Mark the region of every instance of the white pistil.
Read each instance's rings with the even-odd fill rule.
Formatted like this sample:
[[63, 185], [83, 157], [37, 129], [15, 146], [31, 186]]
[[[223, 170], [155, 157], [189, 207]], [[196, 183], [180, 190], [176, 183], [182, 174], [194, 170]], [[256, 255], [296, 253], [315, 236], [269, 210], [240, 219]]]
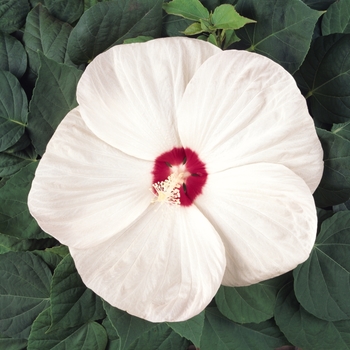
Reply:
[[163, 203], [165, 202], [171, 204], [180, 205], [180, 193], [179, 189], [183, 182], [184, 173], [174, 174], [174, 173], [169, 176], [166, 180], [155, 183], [152, 186], [156, 192], [155, 197], [151, 202], [154, 203], [158, 202]]

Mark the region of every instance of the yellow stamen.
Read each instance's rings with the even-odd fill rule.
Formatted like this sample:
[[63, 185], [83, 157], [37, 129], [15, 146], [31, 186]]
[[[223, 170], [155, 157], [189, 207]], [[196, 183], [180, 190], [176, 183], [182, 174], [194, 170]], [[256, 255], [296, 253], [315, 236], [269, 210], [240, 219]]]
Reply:
[[155, 197], [151, 202], [153, 203], [158, 202], [164, 203], [165, 202], [171, 204], [180, 205], [180, 193], [179, 189], [183, 181], [183, 173], [176, 174], [172, 173], [166, 180], [155, 183], [152, 186], [156, 192]]

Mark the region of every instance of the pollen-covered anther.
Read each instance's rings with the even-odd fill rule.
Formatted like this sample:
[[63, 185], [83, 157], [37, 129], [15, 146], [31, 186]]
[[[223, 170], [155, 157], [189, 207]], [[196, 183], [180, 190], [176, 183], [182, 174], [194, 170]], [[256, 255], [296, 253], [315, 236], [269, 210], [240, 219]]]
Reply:
[[183, 173], [177, 174], [172, 173], [166, 180], [154, 183], [152, 186], [156, 193], [154, 193], [155, 197], [151, 202], [152, 203], [160, 202], [162, 203], [166, 202], [167, 203], [176, 205], [180, 205], [180, 193], [179, 189], [183, 181]]

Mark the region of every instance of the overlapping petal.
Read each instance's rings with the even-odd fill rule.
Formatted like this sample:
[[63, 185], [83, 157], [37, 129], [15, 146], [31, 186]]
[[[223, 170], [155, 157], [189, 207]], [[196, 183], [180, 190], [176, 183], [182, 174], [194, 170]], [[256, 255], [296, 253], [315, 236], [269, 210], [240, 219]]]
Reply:
[[38, 222], [41, 228], [56, 238], [62, 243], [72, 247], [90, 247], [108, 239], [130, 224], [144, 212], [149, 205], [153, 195], [149, 190], [152, 180], [151, 171], [154, 163], [135, 158], [127, 155], [107, 144], [98, 138], [87, 128], [80, 115], [78, 107], [70, 112], [60, 124], [48, 145], [45, 153], [36, 172], [28, 200], [29, 209]]
[[103, 298], [111, 304], [131, 314], [154, 322], [175, 321], [180, 321], [188, 319], [202, 311], [215, 294], [221, 283], [226, 264], [224, 248], [221, 239], [213, 227], [195, 206], [188, 207], [172, 206], [167, 205], [161, 206], [153, 205], [141, 217], [127, 228], [105, 242], [85, 250], [69, 248], [77, 268], [85, 284]]
[[227, 266], [223, 281], [223, 285], [236, 286], [250, 285], [274, 277], [291, 270], [308, 258], [316, 237], [317, 221], [316, 211], [313, 198], [307, 185], [301, 178], [284, 166], [278, 164], [258, 163], [235, 168], [216, 173], [209, 176], [203, 194], [196, 199], [196, 204], [218, 231], [224, 243], [226, 251]]
[[321, 145], [315, 131], [313, 120], [309, 115], [305, 100], [300, 93], [292, 76], [277, 64], [263, 56], [243, 51], [229, 50], [208, 59], [199, 69], [187, 87], [177, 113], [179, 133], [183, 146], [196, 150], [207, 166], [208, 173], [218, 172], [232, 167], [259, 162], [279, 163], [285, 165], [305, 180], [313, 193], [321, 179], [323, 170], [322, 151]]
[[140, 44], [119, 45], [96, 57], [88, 67], [79, 82], [77, 89], [77, 97], [83, 119], [91, 130], [104, 141], [130, 155], [149, 160], [153, 160], [160, 154], [180, 145], [175, 118], [175, 110], [179, 104], [186, 86], [196, 71], [206, 59], [222, 51], [212, 45], [202, 41], [180, 38], [165, 38]]

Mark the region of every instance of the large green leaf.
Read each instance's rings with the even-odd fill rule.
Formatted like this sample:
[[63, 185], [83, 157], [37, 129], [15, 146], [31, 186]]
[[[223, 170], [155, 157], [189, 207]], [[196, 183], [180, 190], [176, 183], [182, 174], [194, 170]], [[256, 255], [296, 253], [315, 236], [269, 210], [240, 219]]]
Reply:
[[8, 71], [17, 77], [18, 79], [22, 77], [27, 67], [27, 56], [23, 46], [19, 40], [8, 34], [0, 32], [0, 70], [4, 70]]
[[36, 159], [37, 155], [32, 146], [28, 146], [25, 150], [15, 151], [10, 148], [5, 151], [0, 153], [0, 177], [8, 176], [12, 175], [28, 164], [37, 161]]
[[63, 329], [59, 329], [49, 332], [50, 322], [51, 322], [50, 309], [48, 308], [41, 313], [34, 322], [30, 334], [28, 341], [28, 350], [42, 350], [46, 349], [65, 350], [105, 350], [107, 343], [107, 335], [104, 327], [96, 322], [90, 322], [78, 327]]
[[0, 233], [0, 254], [3, 254], [12, 251], [27, 251], [31, 250], [38, 249], [52, 241], [52, 239], [43, 239], [39, 240], [31, 239], [20, 239], [16, 237], [9, 236]]
[[129, 349], [129, 346], [142, 336], [142, 334], [147, 332], [156, 326], [156, 324], [137, 317], [131, 315], [124, 311], [118, 309], [112, 306], [105, 301], [103, 304], [109, 320], [116, 331], [120, 338], [120, 350], [124, 350]]
[[100, 2], [112, 1], [110, 0], [84, 0], [84, 11], [88, 10], [90, 8]]
[[327, 11], [324, 15], [322, 19], [322, 34], [327, 35], [335, 33], [350, 33], [350, 0], [343, 0], [341, 1], [337, 1], [330, 6]]
[[108, 345], [106, 349], [107, 350], [119, 350], [120, 348], [120, 339], [116, 330], [113, 326], [108, 317], [107, 316], [104, 320], [103, 318], [102, 324], [105, 329], [107, 333], [108, 339]]
[[225, 349], [229, 350], [232, 349], [253, 350], [259, 348], [259, 350], [270, 350], [288, 344], [288, 342], [275, 324], [273, 320], [269, 320], [258, 324], [249, 324], [241, 325], [228, 319], [221, 314], [217, 308], [210, 307], [205, 310], [205, 321], [200, 349], [202, 350]]
[[4, 338], [3, 339], [0, 335], [0, 349], [13, 350], [26, 350], [27, 348], [27, 340], [25, 339]]
[[146, 345], [148, 349], [167, 350], [171, 349], [182, 350], [188, 350], [190, 342], [180, 336], [164, 323], [156, 325], [149, 331], [144, 333], [132, 344], [128, 348], [128, 350], [145, 350]]
[[182, 322], [172, 322], [167, 324], [177, 333], [182, 337], [183, 337], [191, 341], [197, 347], [201, 346], [200, 345], [200, 339], [202, 334], [204, 323], [204, 311], [202, 312], [196, 316], [186, 321]]
[[46, 8], [40, 4], [31, 10], [27, 17], [23, 38], [29, 59], [29, 67], [37, 76], [40, 65], [40, 58], [37, 51], [41, 51], [47, 57], [59, 63], [71, 63], [66, 53], [68, 38], [73, 28], [67, 23], [61, 21], [51, 15]]
[[50, 331], [54, 329], [75, 327], [91, 321], [102, 319], [106, 316], [103, 308], [101, 299], [94, 293], [84, 285], [75, 267], [72, 257], [68, 253], [58, 265], [54, 272], [51, 288], [51, 302], [52, 324]]
[[85, 12], [73, 30], [68, 42], [68, 54], [74, 63], [79, 64], [88, 62], [96, 56], [112, 46], [123, 43], [125, 39], [132, 38], [139, 36], [145, 36], [158, 37], [161, 31], [162, 15], [162, 0], [120, 0], [118, 1], [104, 2], [96, 4]]
[[25, 239], [35, 239], [46, 238], [49, 236], [43, 232], [38, 225], [35, 220], [30, 214], [27, 204], [27, 199], [28, 195], [37, 165], [37, 161], [36, 163], [32, 163], [23, 168], [9, 179], [0, 189], [0, 232], [7, 235]]
[[314, 350], [318, 349], [327, 350], [350, 350], [350, 320], [345, 321], [331, 322], [319, 319], [305, 311], [298, 302], [295, 296], [292, 288], [292, 284], [288, 284], [282, 289], [278, 295], [275, 311], [275, 319], [277, 324], [291, 343], [296, 346], [304, 350]]
[[228, 318], [236, 322], [243, 323], [258, 323], [269, 319], [273, 316], [273, 312], [277, 294], [281, 285], [281, 282], [285, 280], [285, 276], [282, 277], [268, 280], [246, 287], [238, 287], [236, 288], [221, 286], [215, 297], [216, 304], [221, 313]]
[[332, 132], [317, 128], [317, 134], [320, 139], [324, 153], [324, 172], [320, 184], [314, 194], [316, 205], [320, 207], [326, 207], [342, 203], [350, 198], [350, 142], [337, 134]]
[[41, 64], [32, 99], [29, 106], [28, 127], [29, 134], [37, 153], [41, 155], [45, 152], [46, 146], [58, 125], [67, 113], [77, 105], [76, 98], [76, 86], [83, 72], [73, 67], [58, 63], [45, 57], [41, 52], [40, 57]]
[[239, 0], [235, 9], [243, 16], [256, 20], [257, 24], [249, 24], [237, 31], [237, 35], [242, 39], [242, 43], [245, 44], [249, 51], [253, 51], [268, 57], [280, 64], [291, 73], [295, 72], [301, 65], [309, 49], [315, 25], [320, 15], [320, 13], [309, 8], [299, 0]]
[[0, 92], [1, 90], [0, 99], [0, 152], [9, 148], [15, 144], [21, 137], [24, 133], [27, 121], [28, 107], [28, 102], [25, 93], [16, 77], [9, 72], [0, 70]]
[[331, 4], [337, 1], [338, 0], [303, 0], [303, 2], [312, 8], [316, 10], [327, 10]]
[[82, 14], [84, 10], [84, 2], [81, 0], [30, 0], [33, 7], [40, 3], [42, 3], [49, 11], [53, 16], [59, 19], [64, 22], [73, 23], [79, 19]]
[[46, 265], [40, 258], [29, 252], [10, 252], [0, 255], [0, 332], [5, 335], [10, 337], [22, 339], [28, 337], [32, 323], [39, 313], [49, 305], [49, 300], [51, 273], [49, 269]]
[[349, 141], [350, 141], [350, 121], [348, 121], [348, 122], [336, 124], [333, 124], [331, 131], [333, 134], [337, 134], [339, 136]]
[[315, 39], [306, 58], [297, 75], [296, 80], [306, 96], [311, 114], [316, 121], [330, 124], [335, 123], [340, 123], [348, 121], [350, 117], [350, 34], [334, 34]]
[[24, 23], [26, 16], [30, 9], [29, 5], [28, 0], [0, 0], [0, 31], [7, 33], [11, 33], [22, 27]]
[[323, 222], [321, 229], [309, 259], [294, 270], [294, 287], [297, 298], [305, 310], [319, 318], [329, 321], [337, 321], [345, 319], [350, 319], [350, 305], [349, 301], [350, 279], [350, 212], [346, 211], [335, 214], [330, 218]]

